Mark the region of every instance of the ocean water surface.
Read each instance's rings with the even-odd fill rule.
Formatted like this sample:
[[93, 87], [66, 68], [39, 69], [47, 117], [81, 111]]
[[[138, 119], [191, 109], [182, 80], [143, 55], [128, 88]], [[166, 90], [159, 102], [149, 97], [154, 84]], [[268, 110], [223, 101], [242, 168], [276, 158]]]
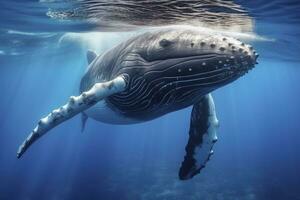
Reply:
[[[118, 1], [86, 0], [9, 0], [2, 0], [0, 4], [0, 84], [2, 88], [0, 102], [1, 119], [0, 126], [0, 200], [109, 200], [113, 199], [136, 200], [152, 200], [156, 199], [169, 200], [200, 200], [295, 200], [300, 199], [300, 125], [299, 121], [300, 105], [300, 65], [300, 16], [299, 12], [300, 2], [293, 0], [224, 1], [214, 0], [169, 1], [165, 0], [145, 1], [122, 0]], [[240, 79], [213, 92], [220, 126], [218, 133], [219, 139], [214, 148], [214, 155], [200, 174], [187, 181], [179, 181], [178, 171], [185, 153], [184, 149], [188, 138], [189, 122], [191, 107], [148, 122], [134, 125], [113, 125], [105, 124], [89, 119], [85, 131], [81, 134], [81, 118], [77, 116], [58, 126], [30, 148], [21, 160], [16, 158], [17, 149], [41, 117], [46, 115], [53, 109], [65, 103], [70, 95], [79, 95], [79, 82], [87, 67], [86, 53], [89, 48], [100, 54], [132, 36], [148, 30], [157, 29], [166, 26], [192, 26], [202, 31], [231, 36], [253, 45], [259, 54], [258, 64], [251, 72]]]

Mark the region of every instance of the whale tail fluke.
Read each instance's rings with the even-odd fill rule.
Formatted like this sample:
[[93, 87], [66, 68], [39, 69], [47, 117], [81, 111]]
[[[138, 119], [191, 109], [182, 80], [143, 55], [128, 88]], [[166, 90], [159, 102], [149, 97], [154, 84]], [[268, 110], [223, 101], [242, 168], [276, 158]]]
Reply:
[[78, 96], [71, 96], [68, 102], [64, 105], [59, 108], [54, 110], [49, 114], [45, 117], [39, 120], [38, 124], [33, 130], [24, 142], [20, 146], [17, 153], [17, 157], [20, 158], [31, 145], [38, 139], [49, 131], [56, 126], [80, 113], [96, 104], [99, 101], [111, 95], [126, 90], [126, 82], [124, 77], [125, 76], [121, 75], [110, 81], [102, 83], [97, 83], [89, 90], [85, 92]]

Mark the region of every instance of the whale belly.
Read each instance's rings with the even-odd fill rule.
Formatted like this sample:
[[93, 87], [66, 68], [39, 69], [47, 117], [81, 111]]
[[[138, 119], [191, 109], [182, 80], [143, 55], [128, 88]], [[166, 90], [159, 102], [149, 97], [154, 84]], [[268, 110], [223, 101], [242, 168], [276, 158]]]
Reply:
[[144, 122], [141, 120], [139, 120], [132, 118], [127, 117], [115, 111], [108, 107], [106, 102], [104, 101], [106, 100], [102, 100], [84, 112], [87, 116], [101, 122], [112, 124], [131, 124]]

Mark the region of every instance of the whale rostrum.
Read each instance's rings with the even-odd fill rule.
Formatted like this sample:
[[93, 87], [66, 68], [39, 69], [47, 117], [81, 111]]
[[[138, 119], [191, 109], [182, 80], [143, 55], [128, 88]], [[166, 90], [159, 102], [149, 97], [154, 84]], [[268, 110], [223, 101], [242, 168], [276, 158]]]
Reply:
[[40, 119], [37, 126], [33, 130], [27, 138], [22, 144], [19, 148], [17, 153], [17, 157], [20, 158], [30, 145], [47, 132], [56, 126], [69, 119], [73, 117], [79, 113], [87, 109], [95, 104], [99, 101], [108, 96], [125, 90], [126, 86], [126, 82], [123, 76], [121, 75], [108, 82], [101, 83], [97, 83], [89, 90], [85, 92], [78, 96], [71, 96], [68, 102], [64, 105], [59, 108], [54, 110], [44, 118]]

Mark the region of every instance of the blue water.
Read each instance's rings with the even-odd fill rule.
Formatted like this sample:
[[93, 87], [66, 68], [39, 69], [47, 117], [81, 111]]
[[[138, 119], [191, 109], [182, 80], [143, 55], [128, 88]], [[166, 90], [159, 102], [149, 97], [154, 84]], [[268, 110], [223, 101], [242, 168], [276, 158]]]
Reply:
[[[47, 135], [32, 146], [22, 159], [18, 160], [15, 155], [18, 147], [40, 118], [66, 102], [69, 96], [78, 94], [79, 83], [87, 65], [85, 51], [91, 47], [99, 53], [135, 34], [136, 28], [125, 33], [101, 32], [101, 26], [94, 35], [85, 35], [81, 32], [95, 31], [95, 24], [88, 24], [72, 19], [65, 21], [51, 18], [46, 14], [53, 5], [30, 1], [13, 1], [0, 2], [0, 42], [0, 82], [1, 88], [0, 109], [1, 113], [0, 130], [0, 200], [108, 200], [112, 199], [145, 200], [159, 199], [168, 200], [180, 199], [229, 200], [295, 200], [300, 199], [300, 135], [299, 113], [300, 109], [299, 49], [300, 18], [297, 10], [300, 4], [296, 1], [276, 1], [270, 2], [261, 0], [254, 3], [235, 1], [245, 9], [250, 18], [255, 21], [252, 32], [267, 39], [249, 41], [260, 54], [259, 63], [250, 73], [233, 83], [213, 92], [220, 124], [219, 139], [214, 148], [215, 154], [201, 173], [188, 181], [179, 181], [177, 174], [185, 153], [184, 149], [188, 138], [190, 108], [173, 113], [149, 122], [135, 125], [111, 125], [89, 120], [85, 131], [81, 134], [80, 117], [77, 116], [55, 128]], [[242, 28], [242, 32], [251, 32]], [[32, 15], [28, 14], [32, 8]]]

